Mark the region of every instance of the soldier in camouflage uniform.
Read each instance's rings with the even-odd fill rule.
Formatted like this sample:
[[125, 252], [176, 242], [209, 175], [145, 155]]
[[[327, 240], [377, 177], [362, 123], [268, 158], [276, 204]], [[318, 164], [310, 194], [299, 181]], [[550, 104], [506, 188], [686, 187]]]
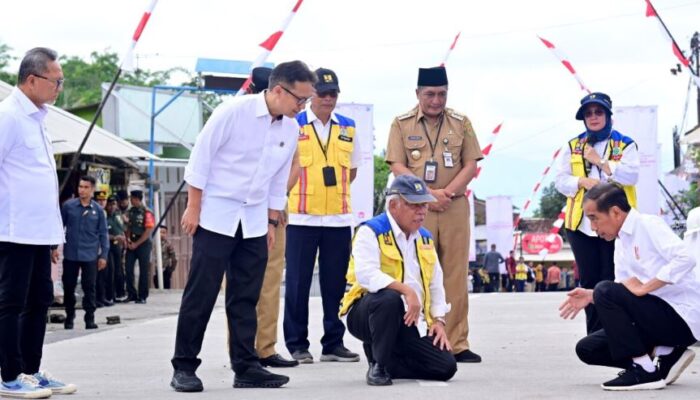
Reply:
[[[142, 204], [143, 194], [142, 190], [133, 190], [130, 195], [131, 207], [128, 212], [128, 219], [126, 236], [127, 240], [126, 265], [126, 284], [128, 295], [127, 301], [134, 301], [138, 304], [145, 304], [148, 296], [148, 280], [150, 261], [152, 246], [150, 235], [155, 225], [155, 219], [153, 213]], [[138, 293], [134, 285], [134, 269], [137, 259], [139, 264], [139, 272]]]
[[125, 297], [125, 284], [122, 254], [126, 245], [125, 228], [121, 214], [118, 208], [116, 196], [111, 196], [108, 200], [106, 209], [107, 215], [107, 221], [110, 246], [108, 261], [108, 269], [110, 272], [107, 277], [106, 290], [106, 299], [110, 301], [115, 301], [116, 299]]
[[[173, 246], [167, 239], [168, 230], [167, 226], [163, 225], [160, 228], [162, 262], [163, 270], [163, 279], [164, 289], [171, 289], [171, 280], [172, 274], [177, 265], [177, 256]], [[158, 287], [158, 281], [157, 270], [154, 276], [154, 287]]]

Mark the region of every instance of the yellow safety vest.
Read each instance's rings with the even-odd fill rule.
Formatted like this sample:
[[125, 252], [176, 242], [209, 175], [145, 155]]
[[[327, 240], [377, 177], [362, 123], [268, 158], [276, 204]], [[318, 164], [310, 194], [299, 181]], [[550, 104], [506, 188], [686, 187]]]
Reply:
[[523, 280], [523, 281], [527, 280], [527, 272], [528, 270], [526, 265], [524, 264], [518, 264], [517, 263], [516, 268], [515, 280]]
[[[571, 152], [570, 162], [572, 175], [578, 177], [588, 177], [587, 166], [590, 164], [583, 158], [583, 150], [586, 143], [586, 134], [585, 132], [568, 142]], [[577, 230], [581, 223], [583, 218], [583, 199], [586, 191], [585, 188], [580, 188], [574, 197], [567, 197], [565, 227], [570, 230]], [[626, 147], [637, 144], [632, 139], [614, 130], [613, 129], [606, 149], [606, 153], [600, 158], [608, 159], [610, 163], [619, 163]], [[622, 187], [631, 206], [636, 209], [636, 190], [634, 185], [623, 185]]]
[[[308, 121], [307, 112], [305, 111], [296, 116], [300, 126], [298, 141], [299, 162], [301, 167], [298, 180], [289, 194], [289, 212], [299, 214], [324, 215], [346, 214], [351, 213], [350, 184], [351, 157], [354, 149], [355, 131], [355, 124], [353, 120], [337, 114], [338, 123], [331, 120], [331, 127], [327, 145], [322, 144], [313, 125]], [[324, 185], [323, 168], [329, 166], [334, 167], [336, 186], [328, 186]]]
[[[376, 234], [380, 250], [380, 270], [398, 281], [403, 283], [404, 273], [404, 260], [398, 247], [387, 215], [384, 213], [364, 223]], [[420, 268], [423, 292], [423, 313], [428, 326], [432, 325], [433, 319], [430, 311], [431, 301], [430, 285], [434, 275], [434, 269], [437, 259], [437, 255], [432, 236], [427, 229], [419, 228], [419, 237], [415, 242], [417, 256]], [[351, 287], [345, 294], [341, 305], [340, 316], [345, 315], [354, 303], [366, 293], [367, 289], [361, 287], [357, 281], [354, 268], [354, 258], [351, 257], [346, 278]]]

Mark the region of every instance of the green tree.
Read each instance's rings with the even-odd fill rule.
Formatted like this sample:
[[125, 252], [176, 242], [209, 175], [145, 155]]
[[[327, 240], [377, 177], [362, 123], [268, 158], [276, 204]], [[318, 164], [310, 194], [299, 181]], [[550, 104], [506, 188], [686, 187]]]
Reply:
[[[66, 81], [63, 92], [56, 104], [63, 108], [72, 108], [99, 103], [102, 97], [101, 83], [111, 82], [117, 72], [120, 58], [116, 52], [106, 50], [102, 52], [92, 52], [88, 62], [76, 56], [62, 57], [60, 61]], [[132, 73], [122, 73], [118, 83], [139, 86], [149, 86], [166, 84], [173, 72], [180, 69], [174, 68], [162, 71], [137, 70]]]
[[377, 215], [384, 211], [384, 202], [385, 196], [384, 192], [386, 187], [390, 170], [389, 165], [387, 164], [382, 156], [374, 155], [374, 214]]
[[13, 49], [6, 44], [1, 42], [0, 43], [0, 80], [12, 85], [16, 85], [17, 75], [6, 70], [9, 64], [9, 63], [15, 59], [9, 52]]
[[566, 197], [557, 191], [553, 182], [542, 190], [542, 195], [540, 199], [539, 208], [534, 212], [534, 216], [540, 218], [557, 218], [562, 209], [566, 203]]

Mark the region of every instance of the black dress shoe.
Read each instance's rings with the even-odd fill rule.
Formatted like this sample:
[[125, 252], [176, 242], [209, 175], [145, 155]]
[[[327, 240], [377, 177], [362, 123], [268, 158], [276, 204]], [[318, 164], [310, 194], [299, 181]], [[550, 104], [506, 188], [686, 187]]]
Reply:
[[147, 303], [146, 299], [138, 299], [134, 301], [136, 302], [134, 303], [139, 304], [145, 304]]
[[299, 362], [296, 360], [288, 360], [284, 358], [278, 354], [272, 354], [274, 355], [260, 359], [261, 366], [277, 368], [293, 367], [298, 366]]
[[472, 352], [472, 351], [468, 349], [458, 353], [454, 354], [454, 356], [457, 362], [462, 363], [479, 363], [483, 360], [480, 358], [482, 357], [477, 354]]
[[375, 386], [387, 386], [393, 384], [390, 375], [384, 366], [373, 361], [370, 365], [366, 375], [366, 380], [368, 385]]
[[170, 386], [174, 389], [179, 392], [199, 392], [203, 391], [202, 381], [198, 378], [194, 372], [182, 371], [178, 371], [176, 370], [171, 381]]
[[282, 375], [272, 373], [261, 367], [250, 367], [243, 374], [235, 373], [233, 388], [277, 388], [289, 382], [289, 377]]

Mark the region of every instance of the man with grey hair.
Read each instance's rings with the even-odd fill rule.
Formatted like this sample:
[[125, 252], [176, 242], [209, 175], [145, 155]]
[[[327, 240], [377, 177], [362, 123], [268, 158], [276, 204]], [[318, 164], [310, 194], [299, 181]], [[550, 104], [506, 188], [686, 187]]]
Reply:
[[[448, 381], [457, 370], [455, 357], [450, 353], [452, 349], [446, 331], [445, 315], [450, 311], [450, 305], [446, 304], [442, 270], [431, 233], [422, 226], [428, 210], [428, 203], [435, 201], [426, 184], [414, 175], [401, 175], [394, 180], [387, 193], [387, 211], [363, 224], [358, 230], [352, 245], [352, 253], [347, 276], [351, 288], [344, 296], [341, 307], [341, 315], [348, 314], [347, 325], [350, 333], [361, 340], [370, 366], [366, 376], [367, 385], [376, 386], [392, 385], [392, 378], [439, 380]], [[420, 337], [418, 321], [425, 321], [428, 329], [427, 336]]]
[[62, 383], [40, 369], [48, 308], [53, 303], [53, 286], [51, 278], [51, 246], [64, 242], [63, 228], [59, 206], [59, 194], [56, 168], [51, 144], [44, 122], [48, 109], [46, 105], [54, 102], [62, 90], [64, 79], [55, 51], [45, 48], [35, 48], [27, 52], [20, 65], [17, 88], [0, 104], [0, 373], [2, 377], [0, 395], [19, 398], [47, 398], [53, 393], [71, 393], [76, 391], [75, 385]]

